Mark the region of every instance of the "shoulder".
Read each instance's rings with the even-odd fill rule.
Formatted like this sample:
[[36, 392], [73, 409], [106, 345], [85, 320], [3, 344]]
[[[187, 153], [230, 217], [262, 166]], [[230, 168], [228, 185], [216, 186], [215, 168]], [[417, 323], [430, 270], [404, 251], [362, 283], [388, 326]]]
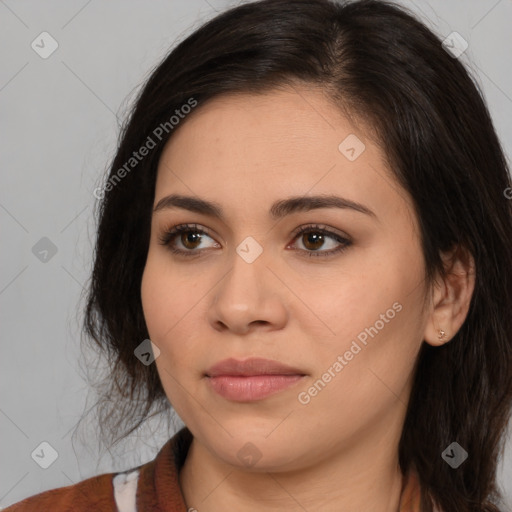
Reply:
[[43, 511], [62, 512], [82, 512], [93, 510], [97, 512], [108, 512], [117, 511], [114, 495], [114, 490], [113, 479], [116, 473], [109, 473], [93, 477], [72, 485], [49, 490], [43, 492], [29, 497], [4, 509], [3, 512], [39, 512]]
[[178, 474], [186, 456], [193, 436], [185, 426], [171, 438], [161, 449], [153, 460], [124, 472], [107, 473], [87, 479], [70, 486], [53, 489], [29, 497], [6, 508], [1, 512], [91, 512], [114, 512], [140, 510], [163, 511], [181, 511], [186, 510], [183, 496], [180, 488]]

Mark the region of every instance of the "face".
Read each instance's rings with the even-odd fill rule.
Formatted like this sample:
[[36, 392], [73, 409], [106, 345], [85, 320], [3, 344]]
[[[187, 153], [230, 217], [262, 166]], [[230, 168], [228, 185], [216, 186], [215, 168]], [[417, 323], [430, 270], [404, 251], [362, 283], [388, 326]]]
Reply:
[[[258, 460], [258, 469], [297, 468], [346, 452], [372, 439], [399, 440], [415, 361], [426, 326], [424, 264], [412, 201], [391, 175], [382, 150], [335, 108], [320, 91], [303, 87], [255, 95], [233, 95], [216, 98], [192, 112], [165, 147], [158, 168], [150, 244], [141, 290], [143, 307], [150, 338], [160, 351], [155, 363], [169, 401], [200, 444], [216, 459], [237, 466], [247, 465], [246, 454]], [[269, 359], [292, 367], [295, 377], [232, 377], [210, 377], [208, 371], [215, 364], [230, 357], [242, 361], [255, 357]], [[170, 195], [184, 195], [214, 203], [223, 213], [219, 216], [162, 201]], [[289, 198], [308, 199], [314, 196], [342, 198], [336, 203], [291, 203], [281, 208]], [[188, 231], [171, 234], [176, 226], [187, 227]]]

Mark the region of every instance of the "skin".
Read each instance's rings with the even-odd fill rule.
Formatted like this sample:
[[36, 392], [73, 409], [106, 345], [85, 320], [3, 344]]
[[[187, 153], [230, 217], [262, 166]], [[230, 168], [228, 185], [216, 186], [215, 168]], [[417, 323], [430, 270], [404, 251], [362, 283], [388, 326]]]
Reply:
[[[164, 150], [159, 163], [154, 205], [171, 193], [191, 195], [219, 203], [225, 211], [226, 221], [178, 208], [160, 210], [153, 214], [150, 245], [141, 288], [143, 307], [150, 338], [162, 353], [155, 361], [166, 395], [195, 438], [179, 476], [187, 507], [195, 507], [199, 512], [229, 510], [247, 511], [280, 510], [393, 512], [398, 509], [402, 480], [398, 464], [398, 446], [410, 392], [415, 360], [423, 340], [435, 346], [447, 342], [458, 331], [466, 316], [474, 284], [470, 263], [444, 255], [452, 274], [429, 290], [425, 283], [418, 224], [411, 200], [389, 172], [384, 153], [371, 139], [369, 130], [361, 131], [336, 109], [319, 89], [303, 86], [285, 88], [259, 95], [233, 95], [218, 97], [196, 109], [178, 128]], [[213, 364], [228, 357], [244, 359], [255, 356], [276, 360], [301, 369], [306, 375], [300, 383], [260, 401], [241, 403], [231, 402], [212, 391], [203, 373]], [[350, 209], [328, 208], [293, 213], [277, 221], [268, 214], [271, 203], [288, 196], [335, 194], [361, 203], [374, 211], [376, 218]], [[397, 302], [403, 307], [307, 404], [299, 403], [298, 394], [309, 389], [346, 352], [360, 333], [373, 325]], [[195, 250], [201, 256], [177, 256], [157, 240], [169, 227], [194, 222], [209, 233], [193, 245], [178, 234], [173, 243], [182, 250]], [[307, 253], [338, 248], [340, 243], [329, 237], [314, 245], [306, 235], [293, 236], [297, 227], [318, 224], [353, 241], [344, 251], [325, 257], [308, 257]], [[350, 134], [355, 134], [367, 148], [352, 162], [337, 147]], [[250, 235], [264, 250], [251, 264], [236, 253], [236, 247]], [[248, 441], [253, 444], [261, 458], [251, 467], [236, 456]], [[437, 337], [440, 327], [448, 334], [441, 342]]]

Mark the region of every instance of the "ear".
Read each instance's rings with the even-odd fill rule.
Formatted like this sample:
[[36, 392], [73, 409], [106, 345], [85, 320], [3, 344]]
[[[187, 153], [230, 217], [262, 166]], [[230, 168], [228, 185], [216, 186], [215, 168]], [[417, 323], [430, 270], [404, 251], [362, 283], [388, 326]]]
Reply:
[[[438, 346], [445, 344], [453, 338], [465, 321], [470, 305], [475, 283], [475, 266], [473, 257], [467, 250], [457, 246], [452, 250], [441, 254], [446, 274], [443, 278], [438, 272], [432, 291], [430, 314], [424, 333], [424, 340], [431, 345]], [[441, 335], [444, 330], [444, 336]]]

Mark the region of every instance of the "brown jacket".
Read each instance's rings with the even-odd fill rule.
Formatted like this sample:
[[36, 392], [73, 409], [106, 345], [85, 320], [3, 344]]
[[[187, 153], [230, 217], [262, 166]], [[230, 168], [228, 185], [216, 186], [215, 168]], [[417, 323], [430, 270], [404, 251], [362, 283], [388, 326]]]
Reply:
[[[167, 442], [152, 461], [123, 473], [109, 473], [93, 477], [73, 485], [50, 490], [27, 498], [3, 510], [3, 512], [150, 512], [188, 512], [178, 481], [178, 473], [185, 460], [192, 438], [191, 433], [185, 426]], [[406, 480], [402, 491], [400, 512], [420, 512], [419, 503], [419, 485], [415, 474], [411, 473]]]

